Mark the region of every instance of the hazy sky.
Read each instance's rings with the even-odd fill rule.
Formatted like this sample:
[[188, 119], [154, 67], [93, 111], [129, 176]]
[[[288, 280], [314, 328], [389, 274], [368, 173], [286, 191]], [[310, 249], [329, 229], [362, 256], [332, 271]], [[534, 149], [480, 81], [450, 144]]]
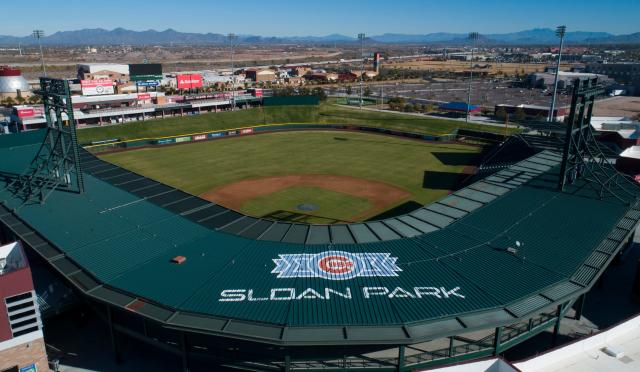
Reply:
[[333, 33], [352, 35], [362, 32], [372, 35], [387, 33], [421, 34], [435, 32], [460, 32], [503, 33], [541, 27], [553, 28], [560, 24], [566, 24], [569, 31], [604, 31], [616, 34], [640, 32], [640, 0], [433, 0], [379, 0], [357, 1], [352, 0], [284, 1], [244, 0], [240, 1], [166, 0], [31, 0], [27, 1], [3, 1], [0, 28], [0, 35], [26, 36], [35, 28], [42, 29], [48, 34], [58, 31], [92, 28], [112, 29], [118, 27], [137, 30], [172, 28], [184, 32], [201, 32], [250, 34], [266, 36], [290, 36], [325, 35]]

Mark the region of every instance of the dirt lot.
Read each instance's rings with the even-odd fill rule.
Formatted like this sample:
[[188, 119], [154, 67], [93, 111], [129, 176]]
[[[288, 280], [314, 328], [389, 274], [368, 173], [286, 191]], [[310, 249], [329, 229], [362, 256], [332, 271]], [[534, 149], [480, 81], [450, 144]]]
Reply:
[[[439, 61], [417, 60], [409, 61], [385, 62], [385, 67], [390, 68], [394, 67], [398, 68], [402, 68], [437, 71], [464, 72], [469, 70], [469, 62], [465, 61]], [[524, 73], [542, 72], [548, 63], [532, 64], [534, 63], [506, 63], [484, 62], [479, 61], [475, 63], [474, 71], [479, 72], [485, 72], [489, 74], [498, 74], [499, 70], [505, 74]], [[568, 68], [570, 65], [561, 65], [562, 68]], [[484, 65], [488, 66], [483, 68]]]
[[604, 116], [625, 117], [629, 117], [633, 118], [640, 114], [640, 97], [614, 97], [597, 101], [594, 107], [594, 116]]

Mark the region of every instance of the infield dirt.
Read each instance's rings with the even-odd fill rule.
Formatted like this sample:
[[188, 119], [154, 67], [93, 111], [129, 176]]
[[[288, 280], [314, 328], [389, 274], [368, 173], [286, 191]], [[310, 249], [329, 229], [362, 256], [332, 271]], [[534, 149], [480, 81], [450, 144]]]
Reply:
[[218, 187], [202, 194], [201, 197], [231, 209], [240, 210], [244, 203], [256, 197], [268, 195], [292, 186], [312, 186], [359, 197], [367, 199], [371, 205], [370, 209], [352, 217], [353, 220], [359, 220], [376, 212], [385, 210], [409, 198], [412, 194], [405, 189], [382, 182], [353, 177], [332, 175], [312, 174], [275, 176], [244, 180]]

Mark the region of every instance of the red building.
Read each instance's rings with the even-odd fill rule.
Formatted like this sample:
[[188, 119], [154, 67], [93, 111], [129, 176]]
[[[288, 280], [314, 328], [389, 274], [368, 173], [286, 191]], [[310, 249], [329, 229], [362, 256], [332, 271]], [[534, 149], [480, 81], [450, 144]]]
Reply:
[[20, 242], [0, 246], [0, 371], [18, 371], [22, 370], [39, 371], [49, 371], [43, 336], [41, 319], [29, 265]]

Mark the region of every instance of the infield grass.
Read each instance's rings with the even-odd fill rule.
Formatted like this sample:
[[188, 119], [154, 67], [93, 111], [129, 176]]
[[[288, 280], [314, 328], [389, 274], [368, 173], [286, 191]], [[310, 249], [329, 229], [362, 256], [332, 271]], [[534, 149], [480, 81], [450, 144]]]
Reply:
[[[302, 186], [292, 186], [268, 195], [253, 198], [242, 205], [241, 212], [249, 215], [289, 221], [322, 224], [329, 224], [341, 222], [353, 222], [353, 216], [361, 214], [372, 206], [367, 199], [316, 187]], [[307, 211], [297, 209], [300, 204], [312, 204], [318, 209]]]
[[[282, 132], [232, 138], [158, 148], [149, 148], [102, 155], [105, 160], [196, 195], [200, 195], [217, 187], [244, 180], [263, 177], [305, 174], [321, 174], [347, 176], [388, 183], [408, 191], [411, 199], [398, 203], [426, 204], [444, 196], [459, 183], [461, 171], [466, 167], [476, 164], [481, 148], [473, 146], [458, 144], [440, 144], [365, 133], [317, 131]], [[337, 199], [332, 199], [320, 206], [332, 213], [317, 212], [322, 217], [339, 220], [347, 216], [355, 215], [352, 206]], [[298, 201], [294, 193], [288, 201], [285, 193], [280, 198], [282, 205], [272, 205], [255, 213], [268, 214], [266, 209], [285, 210]], [[384, 211], [377, 211], [364, 219], [374, 216]], [[250, 208], [263, 208], [255, 204]]]

